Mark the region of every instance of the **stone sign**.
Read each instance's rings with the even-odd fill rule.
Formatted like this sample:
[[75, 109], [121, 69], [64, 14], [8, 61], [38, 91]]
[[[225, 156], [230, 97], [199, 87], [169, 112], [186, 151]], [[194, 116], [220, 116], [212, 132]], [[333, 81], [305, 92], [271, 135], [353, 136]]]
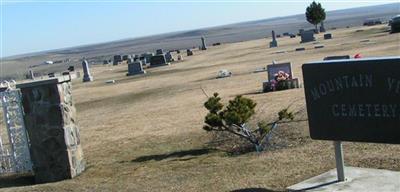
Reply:
[[382, 57], [380, 58], [350, 59], [346, 60], [324, 61], [309, 63], [302, 65], [308, 117], [309, 121], [310, 135], [312, 139], [343, 141], [347, 141], [370, 142], [400, 144], [400, 57]]

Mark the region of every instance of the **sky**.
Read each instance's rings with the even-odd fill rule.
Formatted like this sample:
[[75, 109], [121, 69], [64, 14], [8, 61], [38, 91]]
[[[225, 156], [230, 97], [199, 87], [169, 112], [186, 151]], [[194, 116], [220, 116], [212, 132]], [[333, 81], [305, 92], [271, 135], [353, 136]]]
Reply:
[[[261, 19], [298, 14], [304, 14], [306, 7], [313, 1], [289, 0], [284, 1], [272, 0], [218, 0], [214, 1], [210, 0], [124, 0], [68, 0], [0, 0], [1, 29], [0, 40], [0, 58], [4, 57], [34, 52], [77, 46], [152, 35], [170, 32], [181, 31]], [[399, 1], [337, 0], [320, 1], [326, 11], [398, 2]]]

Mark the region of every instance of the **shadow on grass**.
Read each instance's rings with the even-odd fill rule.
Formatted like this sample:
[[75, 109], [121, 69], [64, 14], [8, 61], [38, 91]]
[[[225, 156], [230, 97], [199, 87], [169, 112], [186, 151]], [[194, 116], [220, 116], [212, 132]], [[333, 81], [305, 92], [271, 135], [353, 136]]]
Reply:
[[25, 176], [16, 176], [0, 177], [0, 188], [16, 187], [21, 186], [26, 186], [33, 185], [35, 184], [34, 177], [29, 175], [30, 176], [23, 175]]
[[263, 188], [246, 188], [242, 189], [233, 190], [230, 192], [279, 192], [277, 191]]
[[[159, 161], [170, 158], [177, 158], [173, 160], [182, 161], [189, 160], [194, 158], [193, 156], [199, 156], [207, 154], [215, 150], [211, 149], [205, 148], [207, 149], [194, 149], [182, 151], [173, 152], [171, 153], [154, 155], [142, 156], [132, 160], [131, 162], [144, 162], [153, 160], [158, 161]], [[191, 156], [193, 157], [189, 158], [179, 159], [180, 158], [185, 157], [187, 156]]]

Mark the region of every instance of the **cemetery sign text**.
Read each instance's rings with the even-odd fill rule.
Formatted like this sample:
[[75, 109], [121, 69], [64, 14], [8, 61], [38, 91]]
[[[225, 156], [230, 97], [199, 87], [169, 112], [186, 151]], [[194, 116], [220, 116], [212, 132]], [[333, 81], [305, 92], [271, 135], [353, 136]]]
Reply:
[[304, 85], [311, 138], [324, 140], [368, 142], [400, 144], [400, 57], [381, 57], [383, 58], [356, 59], [325, 61], [304, 64], [302, 67], [304, 79]]

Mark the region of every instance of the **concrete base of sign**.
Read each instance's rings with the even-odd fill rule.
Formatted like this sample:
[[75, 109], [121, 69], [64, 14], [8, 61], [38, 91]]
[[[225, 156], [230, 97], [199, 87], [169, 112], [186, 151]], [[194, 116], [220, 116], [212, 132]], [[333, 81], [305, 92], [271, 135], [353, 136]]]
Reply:
[[324, 191], [328, 192], [335, 191], [374, 191], [397, 192], [400, 188], [400, 172], [394, 171], [375, 169], [364, 168], [350, 167], [345, 167], [345, 173], [346, 181], [342, 182], [338, 182], [336, 169], [331, 170], [318, 176], [314, 177], [292, 186], [288, 187], [288, 191]]

